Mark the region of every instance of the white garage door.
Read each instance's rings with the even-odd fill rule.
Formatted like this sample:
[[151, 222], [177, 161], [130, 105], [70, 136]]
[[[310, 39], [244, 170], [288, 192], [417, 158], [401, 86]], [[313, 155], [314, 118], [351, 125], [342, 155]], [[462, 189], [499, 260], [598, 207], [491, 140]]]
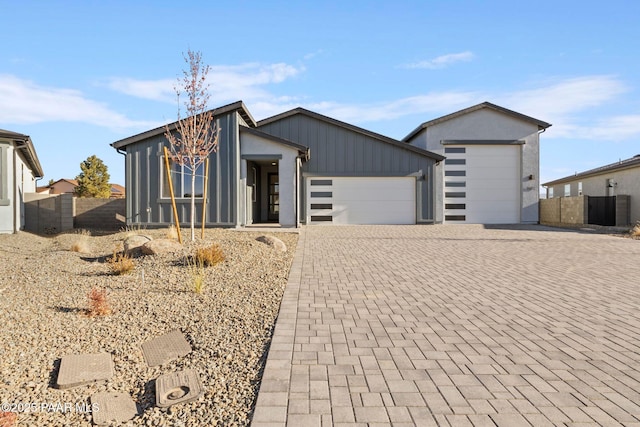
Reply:
[[307, 215], [307, 224], [414, 224], [416, 220], [415, 185], [415, 178], [411, 177], [308, 177], [306, 181]]
[[521, 178], [520, 169], [521, 145], [490, 145], [468, 146], [445, 146], [445, 153], [445, 205], [445, 222], [454, 223], [508, 224], [520, 223]]

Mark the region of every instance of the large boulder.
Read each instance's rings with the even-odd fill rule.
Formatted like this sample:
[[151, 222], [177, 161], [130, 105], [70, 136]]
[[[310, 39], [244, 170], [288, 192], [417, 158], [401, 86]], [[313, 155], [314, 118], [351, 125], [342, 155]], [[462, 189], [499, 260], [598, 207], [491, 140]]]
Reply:
[[284, 242], [276, 237], [263, 235], [256, 238], [256, 240], [266, 244], [274, 249], [282, 252], [286, 252], [287, 248]]
[[168, 239], [156, 239], [148, 242], [144, 244], [141, 248], [143, 254], [148, 255], [152, 255], [173, 253], [182, 250], [182, 245], [174, 240]]
[[142, 246], [147, 243], [153, 240], [152, 237], [145, 235], [133, 235], [126, 238], [123, 243], [124, 249], [124, 253], [128, 255], [135, 255], [140, 254]]

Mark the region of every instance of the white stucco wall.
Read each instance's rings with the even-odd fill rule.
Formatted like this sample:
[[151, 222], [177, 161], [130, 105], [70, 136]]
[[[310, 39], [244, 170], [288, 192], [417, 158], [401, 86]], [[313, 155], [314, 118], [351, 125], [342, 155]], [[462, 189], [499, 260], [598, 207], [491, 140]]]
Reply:
[[[298, 192], [296, 177], [296, 173], [298, 165], [298, 150], [246, 132], [240, 132], [240, 155], [282, 156], [278, 161], [279, 195], [279, 222], [282, 227], [294, 227], [297, 225], [296, 216], [296, 196]], [[245, 226], [246, 210], [252, 208], [246, 204], [246, 194], [247, 162], [241, 159], [240, 178], [241, 183], [239, 195], [241, 208], [239, 210], [239, 223]]]
[[[586, 196], [602, 196], [629, 195], [631, 208], [630, 217], [631, 224], [636, 224], [640, 219], [640, 165], [633, 168], [605, 173], [584, 178], [578, 178], [569, 182], [571, 192], [570, 196], [578, 196], [578, 183], [582, 181], [582, 194]], [[564, 193], [565, 183], [553, 186], [553, 192], [554, 198], [563, 197]], [[607, 187], [610, 178], [617, 184], [610, 189]]]
[[[28, 165], [16, 151], [11, 143], [0, 143], [0, 194], [0, 233], [13, 233], [16, 226], [19, 229], [23, 229], [25, 224], [24, 211], [24, 193], [36, 193], [36, 184], [34, 175]], [[17, 196], [17, 200], [13, 199]], [[16, 219], [14, 224], [14, 216]]]
[[[538, 223], [539, 181], [539, 142], [538, 125], [518, 119], [508, 115], [486, 108], [430, 126], [411, 140], [412, 145], [440, 154], [444, 156], [444, 147], [441, 143], [442, 140], [521, 140], [525, 142], [522, 146], [521, 171], [521, 223]], [[444, 188], [440, 185], [436, 187], [437, 210], [442, 217], [442, 204]], [[534, 180], [529, 180], [529, 175], [533, 175]], [[440, 176], [441, 183], [444, 177]]]
[[13, 147], [7, 143], [0, 142], [0, 233], [11, 233], [14, 231], [13, 216], [13, 212], [15, 208], [13, 202]]

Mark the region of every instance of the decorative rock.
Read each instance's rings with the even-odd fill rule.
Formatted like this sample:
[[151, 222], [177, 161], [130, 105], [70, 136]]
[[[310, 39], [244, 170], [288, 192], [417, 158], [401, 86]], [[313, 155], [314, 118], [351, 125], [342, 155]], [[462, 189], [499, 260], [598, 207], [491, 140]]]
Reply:
[[124, 246], [124, 250], [125, 254], [132, 254], [141, 250], [141, 248], [144, 244], [153, 240], [150, 236], [142, 235], [133, 235], [126, 238], [123, 244]]
[[287, 248], [283, 241], [275, 237], [271, 236], [259, 236], [259, 237], [255, 239], [260, 242], [264, 243], [276, 250], [283, 252], [287, 252]]
[[166, 239], [155, 239], [147, 242], [141, 246], [141, 250], [143, 254], [148, 255], [152, 255], [172, 253], [182, 250], [182, 245], [174, 240]]

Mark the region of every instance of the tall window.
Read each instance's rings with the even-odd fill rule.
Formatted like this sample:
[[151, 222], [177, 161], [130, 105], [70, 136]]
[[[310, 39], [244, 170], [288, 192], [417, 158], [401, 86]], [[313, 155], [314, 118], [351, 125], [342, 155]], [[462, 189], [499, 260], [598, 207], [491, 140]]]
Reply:
[[[173, 186], [174, 194], [176, 198], [187, 198], [191, 197], [191, 170], [189, 167], [180, 165], [174, 160], [170, 158], [169, 161]], [[202, 198], [204, 190], [204, 164], [200, 164], [196, 169], [195, 190], [195, 197]], [[161, 158], [162, 162], [162, 166], [161, 170], [162, 176], [162, 198], [170, 198], [169, 184], [165, 168], [164, 158]]]
[[554, 191], [553, 187], [549, 187], [548, 190], [548, 196], [546, 196], [550, 199], [554, 197]]
[[564, 189], [564, 196], [566, 197], [570, 197], [571, 195], [571, 185], [569, 184], [565, 184]]
[[582, 195], [583, 193], [582, 182], [578, 182], [578, 195]]

